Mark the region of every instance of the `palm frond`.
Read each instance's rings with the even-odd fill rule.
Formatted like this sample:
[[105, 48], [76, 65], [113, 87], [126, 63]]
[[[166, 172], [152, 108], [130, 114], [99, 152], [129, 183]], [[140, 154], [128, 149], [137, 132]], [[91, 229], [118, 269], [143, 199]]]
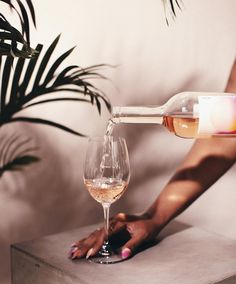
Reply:
[[34, 94], [40, 86], [40, 81], [45, 70], [49, 62], [50, 58], [53, 53], [53, 52], [55, 49], [60, 37], [60, 35], [59, 34], [49, 47], [46, 52], [42, 60], [38, 69], [38, 70], [34, 83], [32, 91]]
[[24, 65], [25, 58], [20, 57], [17, 62], [15, 69], [14, 75], [13, 77], [11, 90], [10, 101], [9, 103], [12, 104], [14, 104], [15, 101], [17, 101], [19, 94], [18, 90], [19, 82], [22, 72]]
[[[6, 147], [3, 150], [3, 152], [1, 158], [2, 162], [2, 166], [3, 166], [12, 161], [17, 157], [22, 156], [29, 151], [28, 146], [26, 147], [32, 139], [28, 138], [21, 140], [21, 137], [17, 135], [15, 136], [9, 137], [11, 138], [5, 144]], [[30, 150], [31, 152], [31, 148], [30, 146]], [[35, 150], [35, 149], [36, 148], [32, 149]]]
[[32, 163], [38, 162], [39, 158], [34, 155], [34, 154], [37, 149], [36, 147], [31, 144], [32, 140], [29, 138], [24, 138], [22, 139], [20, 135], [15, 134], [11, 136], [4, 136], [2, 140], [1, 138], [0, 149], [0, 177], [5, 171], [14, 170], [21, 170], [23, 166], [26, 166]]
[[13, 58], [11, 57], [7, 57], [7, 60], [6, 58], [3, 70], [2, 78], [1, 95], [1, 113], [4, 109], [6, 104], [6, 98], [8, 85], [8, 81], [10, 77], [11, 71], [13, 69], [11, 69], [13, 62]]
[[180, 10], [182, 10], [183, 3], [182, 0], [162, 0], [164, 8], [166, 20], [167, 25], [169, 25], [169, 22], [168, 17], [170, 13], [170, 16], [174, 19], [176, 16], [176, 8]]
[[60, 65], [71, 53], [74, 49], [76, 47], [74, 47], [72, 48], [60, 56], [54, 63], [51, 67], [47, 74], [47, 75], [42, 85], [44, 87], [46, 87], [51, 80], [54, 76], [55, 73], [57, 69]]
[[[100, 115], [101, 113], [101, 101], [103, 101], [108, 109], [111, 110], [111, 106], [109, 101], [105, 94], [94, 86], [90, 79], [88, 82], [87, 78], [93, 77], [96, 79], [108, 79], [98, 73], [99, 69], [105, 66], [104, 64], [82, 68], [76, 65], [72, 65], [64, 68], [59, 68], [65, 59], [70, 55], [74, 48], [72, 48], [62, 54], [51, 64], [50, 61], [58, 43], [60, 36], [59, 34], [45, 52], [42, 54], [43, 45], [37, 45], [36, 49], [39, 55], [28, 60], [24, 58], [17, 58], [14, 63], [12, 57], [7, 57], [4, 62], [1, 81], [2, 81], [1, 91], [0, 126], [6, 123], [18, 121], [34, 123], [39, 123], [56, 127], [60, 129], [76, 135], [83, 136], [82, 134], [58, 123], [40, 118], [17, 117], [16, 114], [27, 108], [48, 103], [53, 103], [65, 101], [71, 101], [95, 104]], [[49, 98], [44, 96], [51, 94]], [[34, 85], [29, 84], [31, 80]], [[67, 93], [71, 93], [70, 97]]]
[[72, 101], [79, 102], [77, 101], [89, 103], [91, 102], [87, 100], [82, 98], [70, 98], [66, 97], [64, 98], [60, 98], [50, 99], [42, 100], [37, 102], [31, 103], [23, 107], [23, 109], [37, 105], [43, 104], [51, 102], [56, 102], [61, 101], [59, 102], [66, 101]]
[[0, 151], [0, 167], [3, 167], [7, 162], [7, 157], [10, 151], [9, 150], [12, 146], [19, 138], [19, 136], [18, 135], [14, 135], [9, 137], [8, 136], [4, 136], [1, 138]]
[[23, 166], [26, 166], [39, 161], [41, 160], [37, 157], [32, 155], [25, 155], [23, 156], [17, 157], [13, 160], [6, 164], [1, 168], [0, 169], [0, 176], [2, 176], [4, 172], [9, 171], [18, 171], [23, 169]]
[[86, 137], [86, 135], [84, 135], [72, 129], [61, 124], [57, 123], [53, 121], [48, 120], [40, 118], [30, 117], [14, 117], [16, 118], [12, 118], [8, 123], [17, 122], [24, 122], [48, 125], [48, 126], [52, 126], [67, 132], [73, 134], [78, 135], [76, 136]]
[[31, 0], [19, 1], [21, 0], [16, 0], [14, 5], [12, 0], [0, 0], [0, 2], [4, 3], [8, 5], [10, 9], [16, 13], [20, 21], [21, 25], [21, 32], [16, 28], [11, 25], [9, 21], [5, 18], [3, 14], [0, 13], [0, 34], [1, 32], [0, 39], [1, 39], [0, 44], [0, 54], [3, 55], [11, 56], [28, 58], [34, 56], [36, 53], [36, 51], [30, 47], [30, 23], [29, 14], [31, 19], [35, 27], [36, 23], [34, 7]]
[[[38, 44], [35, 50], [37, 51], [38, 55], [30, 59], [28, 63], [26, 71], [24, 75], [24, 78], [21, 84], [19, 84], [19, 97], [23, 98], [26, 94], [26, 90], [28, 86], [29, 82], [31, 79], [37, 63], [39, 58], [39, 56], [44, 45]], [[25, 61], [24, 64], [26, 65]]]

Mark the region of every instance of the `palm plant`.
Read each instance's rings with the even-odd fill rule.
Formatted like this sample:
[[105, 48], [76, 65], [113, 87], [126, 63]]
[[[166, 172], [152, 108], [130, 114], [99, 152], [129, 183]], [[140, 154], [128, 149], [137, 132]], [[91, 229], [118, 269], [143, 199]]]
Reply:
[[[8, 5], [18, 15], [21, 25], [21, 32], [11, 25], [4, 15], [0, 13], [0, 111], [0, 127], [5, 124], [20, 121], [31, 123], [38, 123], [52, 126], [79, 136], [85, 136], [85, 135], [59, 123], [38, 117], [21, 116], [22, 111], [36, 105], [60, 101], [72, 101], [95, 104], [100, 114], [102, 100], [110, 111], [110, 103], [106, 96], [91, 83], [88, 79], [95, 78], [106, 78], [98, 73], [99, 68], [104, 65], [98, 65], [82, 68], [76, 65], [69, 66], [63, 69], [60, 68], [63, 61], [70, 55], [74, 48], [72, 48], [61, 55], [51, 64], [50, 59], [58, 43], [60, 36], [57, 37], [43, 54], [43, 45], [39, 44], [34, 50], [30, 46], [30, 23], [29, 14], [34, 25], [36, 24], [34, 8], [31, 0], [20, 1], [16, 0], [14, 6], [12, 0], [0, 0], [2, 2]], [[0, 156], [0, 175], [6, 170], [18, 169], [22, 165], [37, 161], [37, 158], [28, 154], [28, 150], [34, 150], [30, 146], [27, 148], [28, 142], [13, 136], [7, 139], [1, 143]], [[21, 145], [24, 145], [23, 150], [17, 151]], [[54, 94], [48, 98], [47, 94]], [[64, 95], [70, 93], [71, 95]]]
[[[97, 72], [104, 65], [97, 65], [84, 68], [74, 65], [59, 70], [62, 62], [70, 55], [74, 48], [72, 48], [61, 55], [54, 63], [50, 64], [50, 59], [54, 51], [59, 40], [59, 36], [55, 39], [43, 55], [42, 53], [43, 45], [40, 44], [34, 49], [30, 47], [30, 21], [36, 27], [36, 21], [34, 7], [31, 0], [0, 0], [0, 3], [7, 5], [16, 14], [20, 21], [21, 27], [21, 31], [11, 25], [2, 13], [0, 13], [0, 79], [1, 83], [0, 92], [0, 127], [5, 124], [20, 121], [31, 123], [39, 123], [52, 126], [79, 136], [85, 135], [56, 122], [38, 117], [21, 116], [22, 111], [36, 105], [60, 101], [72, 101], [95, 104], [100, 114], [102, 100], [105, 104], [109, 111], [111, 106], [107, 97], [90, 82], [91, 77], [100, 78], [105, 78]], [[14, 169], [23, 164], [27, 164], [38, 160], [37, 158], [27, 154], [27, 148], [20, 152], [15, 151], [20, 147], [10, 147], [18, 140], [13, 137], [5, 140], [0, 151], [0, 175], [5, 170]], [[172, 16], [176, 17], [176, 8], [181, 9], [182, 0], [162, 0], [164, 5], [165, 11], [170, 11]], [[69, 93], [75, 95], [61, 95], [61, 93]], [[53, 94], [53, 97], [48, 98], [47, 94]], [[27, 144], [22, 141], [17, 145]], [[31, 87], [28, 82], [33, 82]], [[166, 15], [166, 20], [168, 25], [168, 20]], [[49, 70], [46, 73], [45, 69]]]
[[[16, 28], [12, 26], [2, 13], [0, 13], [0, 54], [3, 55], [12, 56], [23, 57], [27, 58], [32, 56], [35, 54], [35, 50], [30, 47], [30, 20], [28, 14], [29, 14], [32, 22], [36, 27], [35, 11], [31, 0], [23, 0], [25, 1], [15, 0], [13, 4], [12, 0], [0, 0], [3, 3], [7, 5], [10, 9], [16, 13], [20, 21], [21, 25], [21, 32]], [[18, 48], [20, 44], [21, 48]]]
[[[101, 111], [101, 102], [102, 100], [110, 111], [110, 104], [105, 95], [90, 82], [86, 80], [92, 77], [106, 78], [96, 72], [103, 65], [98, 65], [82, 68], [76, 65], [69, 66], [57, 73], [62, 62], [70, 55], [74, 48], [72, 48], [64, 53], [50, 66], [50, 59], [55, 49], [60, 37], [59, 35], [52, 43], [42, 56], [43, 45], [38, 44], [36, 48], [38, 55], [30, 59], [7, 57], [0, 68], [1, 74], [0, 105], [0, 126], [4, 124], [19, 121], [45, 124], [59, 128], [66, 131], [80, 136], [84, 135], [58, 123], [40, 118], [20, 116], [18, 113], [25, 109], [36, 105], [60, 101], [75, 101], [95, 104], [100, 114]], [[61, 92], [66, 92], [75, 93], [77, 96], [59, 96]], [[53, 98], [47, 98], [47, 95], [53, 93]], [[30, 81], [33, 81], [32, 87], [29, 86]], [[44, 72], [47, 66], [48, 71]]]
[[169, 24], [168, 17], [168, 13], [170, 13], [171, 17], [172, 15], [172, 18], [176, 17], [176, 8], [181, 10], [181, 8], [183, 5], [183, 4], [182, 0], [162, 0], [165, 12], [166, 18], [166, 22], [168, 26]]
[[[60, 56], [51, 64], [50, 59], [58, 43], [60, 36], [57, 37], [43, 54], [43, 45], [38, 44], [36, 48], [37, 56], [27, 59], [23, 57], [15, 58], [11, 56], [5, 57], [0, 63], [0, 79], [1, 83], [0, 94], [0, 127], [6, 124], [20, 121], [31, 123], [38, 123], [55, 127], [65, 131], [79, 136], [84, 137], [85, 135], [59, 123], [39, 117], [22, 116], [23, 111], [34, 106], [49, 103], [61, 101], [71, 101], [95, 104], [99, 113], [101, 113], [101, 102], [103, 101], [109, 111], [111, 106], [107, 97], [90, 82], [88, 80], [92, 78], [106, 78], [97, 72], [104, 65], [96, 65], [85, 68], [82, 68], [76, 65], [72, 65], [60, 70], [60, 66], [75, 48], [71, 48]], [[14, 147], [9, 146], [13, 145], [12, 141], [19, 144], [28, 144], [10, 137], [5, 143], [5, 149], [3, 144], [2, 152], [7, 158], [0, 157], [0, 175], [6, 170], [10, 170], [19, 169], [20, 166], [29, 164], [29, 163], [38, 161], [39, 159], [27, 153], [27, 146], [23, 152], [14, 151]], [[29, 147], [28, 150], [34, 150]], [[71, 95], [64, 95], [70, 93]], [[47, 96], [50, 94], [54, 96]]]

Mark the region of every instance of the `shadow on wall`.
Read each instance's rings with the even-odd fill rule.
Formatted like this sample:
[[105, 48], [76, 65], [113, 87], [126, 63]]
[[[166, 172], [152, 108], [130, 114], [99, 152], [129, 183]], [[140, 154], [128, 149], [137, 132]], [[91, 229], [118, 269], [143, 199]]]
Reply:
[[[16, 123], [3, 126], [0, 132], [0, 139], [4, 140], [4, 137], [18, 137], [24, 141], [29, 141], [33, 156], [40, 158], [40, 160], [17, 169], [4, 171], [0, 178], [0, 215], [2, 216], [0, 227], [0, 245], [1, 249], [0, 262], [1, 267], [0, 274], [0, 283], [8, 283], [10, 271], [9, 266], [9, 244], [15, 243], [66, 230], [79, 226], [99, 221], [103, 218], [99, 207], [91, 198], [82, 183], [82, 164], [86, 143], [86, 139], [71, 135], [51, 127], [47, 127], [40, 125], [33, 125], [25, 123]], [[14, 150], [16, 146], [12, 142], [10, 147]]]
[[[83, 184], [82, 177], [82, 170], [87, 140], [61, 131], [54, 128], [40, 125], [23, 123], [12, 123], [2, 127], [0, 132], [1, 146], [10, 137], [10, 147], [20, 152], [20, 147], [15, 142], [19, 136], [20, 146], [25, 140], [27, 147], [31, 148], [30, 155], [36, 159], [30, 161], [29, 165], [25, 162], [22, 167], [4, 171], [0, 178], [0, 213], [3, 217], [0, 226], [0, 245], [2, 253], [0, 257], [1, 270], [0, 275], [0, 283], [8, 283], [10, 272], [9, 244], [23, 241], [93, 223], [100, 222], [103, 218], [101, 206], [91, 198]], [[164, 129], [160, 126], [136, 125], [118, 126], [117, 132], [126, 138], [129, 149], [132, 173], [132, 179], [126, 195], [119, 201], [112, 206], [112, 210], [116, 213], [120, 211], [130, 212], [146, 210], [146, 206], [161, 189], [163, 180], [155, 183], [155, 190], [145, 188], [145, 197], [143, 193], [143, 188], [146, 183], [173, 169], [179, 160], [172, 157], [168, 162], [163, 150], [166, 146], [164, 141], [176, 141], [172, 134], [163, 133]], [[150, 104], [150, 99], [153, 101], [153, 97], [145, 100], [145, 104]], [[157, 102], [164, 99], [158, 95]], [[129, 104], [137, 104], [135, 100]], [[178, 157], [182, 155], [180, 151]]]
[[193, 141], [181, 139], [170, 133], [163, 127], [159, 125], [127, 125], [121, 126], [117, 131], [119, 134], [126, 138], [129, 152], [131, 169], [131, 179], [127, 191], [121, 199], [112, 205], [111, 210], [112, 212], [116, 213], [121, 210], [130, 214], [141, 212], [147, 209], [155, 199], [168, 181], [174, 170], [180, 162], [191, 146]]
[[[1, 249], [0, 262], [1, 267], [0, 276], [0, 283], [8, 283], [10, 272], [9, 244], [37, 238], [41, 236], [63, 231], [77, 227], [102, 221], [103, 217], [101, 205], [92, 199], [83, 185], [82, 174], [82, 170], [87, 141], [87, 139], [68, 134], [52, 127], [34, 124], [20, 123], [12, 123], [2, 127], [0, 133], [1, 141], [6, 141], [7, 137], [19, 137], [20, 141], [26, 141], [32, 150], [29, 154], [40, 159], [17, 169], [4, 171], [0, 179], [0, 214], [2, 218], [0, 226], [0, 245]], [[134, 185], [131, 184], [129, 189], [130, 193], [123, 198], [113, 207], [116, 212], [124, 210], [132, 209], [134, 201], [132, 188], [136, 187], [135, 182], [142, 186], [142, 182], [152, 177], [147, 172], [153, 176], [156, 174], [143, 166], [142, 169], [143, 173], [136, 182], [137, 174], [134, 177]], [[138, 133], [142, 130], [142, 137], [147, 137], [150, 131], [150, 127], [140, 126], [143, 129], [134, 127], [130, 130], [126, 129], [124, 135], [128, 141], [130, 152], [130, 158], [133, 163], [132, 167], [136, 163], [135, 158], [136, 153], [135, 149], [139, 152], [139, 143], [142, 139]], [[20, 147], [17, 147], [13, 140], [10, 147], [20, 152]], [[145, 155], [150, 155], [151, 148], [145, 152]], [[132, 169], [135, 173], [141, 173], [136, 169]], [[141, 147], [146, 147], [143, 141]], [[139, 210], [145, 209], [142, 205]], [[148, 164], [148, 160], [143, 164]], [[145, 198], [141, 198], [143, 203]]]
[[[0, 276], [0, 283], [10, 283], [10, 267], [9, 244], [15, 243], [37, 238], [46, 235], [68, 230], [77, 227], [102, 221], [103, 217], [101, 205], [94, 201], [88, 193], [83, 184], [82, 175], [83, 162], [87, 143], [87, 139], [75, 136], [54, 128], [41, 125], [25, 123], [13, 123], [2, 126], [0, 133], [0, 152], [3, 145], [6, 151], [5, 141], [10, 141], [8, 148], [9, 153], [15, 152], [15, 154], [25, 152], [25, 146], [28, 150], [27, 154], [35, 158], [31, 163], [5, 170], [0, 177], [0, 214], [2, 218], [0, 226], [0, 247], [2, 252], [0, 256], [0, 263], [1, 267]], [[117, 205], [116, 209], [120, 212], [120, 207], [125, 208], [131, 208], [130, 199], [126, 197]]]

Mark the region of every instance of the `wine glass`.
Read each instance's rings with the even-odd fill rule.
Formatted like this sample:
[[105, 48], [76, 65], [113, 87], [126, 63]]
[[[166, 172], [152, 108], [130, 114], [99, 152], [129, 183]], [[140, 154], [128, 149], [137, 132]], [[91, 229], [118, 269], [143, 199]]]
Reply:
[[106, 136], [102, 137], [98, 137], [90, 138], [89, 141], [84, 166], [84, 183], [90, 194], [96, 201], [102, 204], [104, 213], [104, 221], [105, 237], [103, 245], [97, 255], [89, 259], [97, 263], [108, 264], [122, 261], [121, 256], [115, 253], [110, 246], [108, 238], [109, 222], [109, 211], [110, 205], [116, 201], [121, 197], [128, 185], [130, 177], [130, 170], [128, 152], [125, 139], [120, 137]]

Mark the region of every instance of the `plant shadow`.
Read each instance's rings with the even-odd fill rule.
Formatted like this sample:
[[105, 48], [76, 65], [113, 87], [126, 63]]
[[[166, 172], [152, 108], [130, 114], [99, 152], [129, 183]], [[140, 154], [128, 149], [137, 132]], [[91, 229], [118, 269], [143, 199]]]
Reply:
[[13, 134], [14, 135], [4, 136], [0, 144], [0, 176], [1, 178], [5, 171], [19, 171], [23, 170], [24, 167], [33, 163], [41, 161], [39, 160], [41, 159], [34, 154], [34, 153], [37, 149], [38, 148], [32, 145], [32, 140], [29, 138], [23, 138], [19, 135]]

